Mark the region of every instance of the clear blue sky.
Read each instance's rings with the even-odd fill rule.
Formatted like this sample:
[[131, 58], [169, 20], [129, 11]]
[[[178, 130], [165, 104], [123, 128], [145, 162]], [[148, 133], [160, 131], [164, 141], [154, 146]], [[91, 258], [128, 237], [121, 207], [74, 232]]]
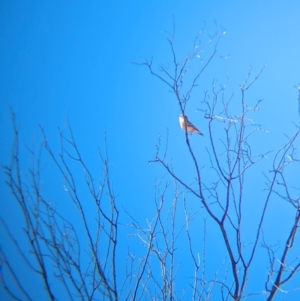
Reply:
[[[57, 146], [57, 126], [64, 127], [67, 113], [79, 147], [88, 165], [92, 166], [97, 158], [97, 146], [103, 147], [104, 131], [106, 131], [114, 190], [119, 196], [118, 203], [129, 211], [134, 211], [141, 221], [153, 217], [154, 182], [165, 174], [159, 166], [149, 165], [147, 161], [153, 159], [159, 134], [165, 139], [169, 131], [169, 153], [178, 172], [182, 174], [185, 170], [184, 155], [186, 151], [183, 132], [178, 125], [179, 108], [173, 95], [163, 83], [149, 74], [148, 69], [131, 64], [154, 57], [154, 66], [171, 63], [171, 54], [167, 41], [175, 19], [175, 48], [182, 57], [188, 53], [197, 32], [205, 27], [204, 34], [205, 39], [218, 28], [226, 32], [219, 45], [218, 55], [229, 57], [225, 59], [216, 59], [205, 73], [187, 109], [190, 118], [205, 136], [191, 138], [204, 145], [199, 146], [200, 153], [208, 141], [207, 122], [197, 109], [201, 108], [204, 91], [209, 89], [214, 78], [221, 83], [228, 81], [228, 92], [238, 93], [238, 88], [245, 78], [251, 65], [255, 75], [267, 63], [266, 68], [252, 92], [253, 104], [259, 99], [263, 99], [259, 121], [270, 133], [270, 149], [284, 143], [284, 134], [291, 134], [294, 128], [292, 121], [299, 121], [296, 85], [300, 83], [299, 1], [241, 1], [226, 0], [222, 1], [98, 1], [0, 1], [0, 144], [0, 164], [9, 163], [12, 140], [12, 135], [9, 105], [13, 108], [20, 128], [22, 141], [29, 145], [40, 138], [38, 127], [39, 123], [44, 127], [50, 142]], [[1, 201], [1, 210], [6, 210], [8, 216], [13, 214], [7, 201]], [[5, 178], [1, 172], [1, 190], [8, 199], [9, 195], [3, 182]]]

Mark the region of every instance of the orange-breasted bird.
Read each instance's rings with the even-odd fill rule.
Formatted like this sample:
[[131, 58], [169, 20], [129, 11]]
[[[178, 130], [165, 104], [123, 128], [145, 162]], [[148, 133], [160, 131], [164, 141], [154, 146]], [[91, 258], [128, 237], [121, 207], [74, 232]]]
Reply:
[[197, 133], [201, 135], [203, 135], [204, 134], [200, 132], [188, 119], [186, 115], [181, 114], [179, 117], [179, 121], [181, 128], [189, 133]]

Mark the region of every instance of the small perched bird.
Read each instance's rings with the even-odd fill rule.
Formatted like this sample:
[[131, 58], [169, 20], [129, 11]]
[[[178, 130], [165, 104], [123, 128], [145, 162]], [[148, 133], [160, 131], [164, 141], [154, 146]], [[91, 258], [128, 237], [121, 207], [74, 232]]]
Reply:
[[204, 134], [200, 132], [188, 119], [186, 115], [181, 114], [179, 117], [179, 121], [181, 128], [189, 133], [197, 133], [201, 135], [203, 135]]

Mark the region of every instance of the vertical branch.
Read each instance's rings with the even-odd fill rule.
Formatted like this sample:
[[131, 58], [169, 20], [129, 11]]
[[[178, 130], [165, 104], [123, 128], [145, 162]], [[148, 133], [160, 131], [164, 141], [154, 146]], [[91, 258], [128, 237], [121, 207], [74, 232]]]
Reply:
[[[40, 277], [44, 284], [46, 293], [51, 301], [55, 299], [49, 280], [49, 273], [46, 267], [45, 259], [42, 255], [42, 243], [38, 238], [38, 233], [40, 225], [39, 220], [35, 220], [36, 212], [28, 200], [31, 199], [29, 190], [27, 188], [22, 179], [22, 175], [19, 158], [19, 133], [16, 125], [15, 116], [12, 110], [11, 111], [13, 132], [14, 132], [14, 139], [10, 166], [4, 166], [5, 173], [7, 177], [7, 181], [6, 182], [10, 189], [20, 209], [23, 219], [24, 217], [25, 226], [24, 230], [28, 245], [33, 259], [24, 261], [29, 264], [36, 273], [42, 275]], [[16, 281], [17, 275], [12, 266], [6, 259], [7, 257], [3, 250], [2, 252], [7, 266], [16, 282], [21, 283], [19, 279]], [[22, 258], [26, 258], [26, 256], [19, 246], [15, 239], [13, 240], [13, 244], [18, 246], [17, 249]], [[22, 293], [28, 296], [29, 292], [19, 286]], [[9, 237], [12, 238], [12, 234], [5, 225], [6, 231]], [[41, 153], [39, 151], [39, 153], [37, 161], [39, 165]], [[5, 289], [11, 294], [12, 290], [8, 287]], [[39, 200], [39, 196], [37, 195], [37, 207]], [[31, 186], [35, 187], [34, 181]], [[5, 224], [3, 219], [1, 223]], [[31, 175], [34, 173], [31, 170]]]

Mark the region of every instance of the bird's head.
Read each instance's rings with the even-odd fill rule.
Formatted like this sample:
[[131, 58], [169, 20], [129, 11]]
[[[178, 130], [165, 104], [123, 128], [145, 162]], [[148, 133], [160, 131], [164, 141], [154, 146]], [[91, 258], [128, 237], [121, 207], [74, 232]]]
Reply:
[[185, 119], [186, 119], [186, 115], [182, 114], [181, 113], [179, 117]]

